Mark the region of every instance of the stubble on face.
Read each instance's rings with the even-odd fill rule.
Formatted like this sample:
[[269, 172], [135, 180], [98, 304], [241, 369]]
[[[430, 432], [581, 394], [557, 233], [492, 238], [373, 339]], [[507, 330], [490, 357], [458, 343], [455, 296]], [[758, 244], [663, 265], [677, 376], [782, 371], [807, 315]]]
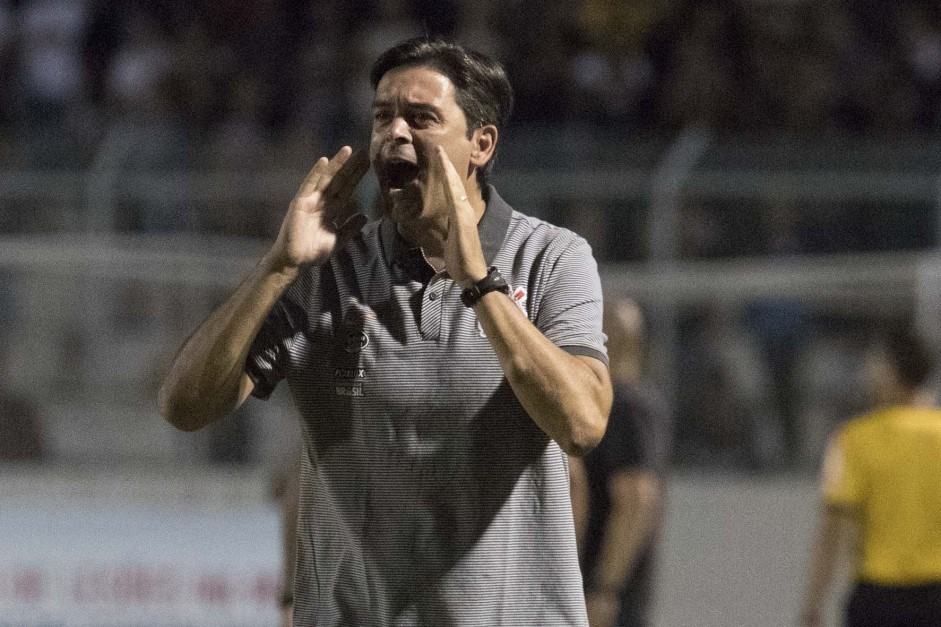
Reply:
[[379, 183], [382, 211], [400, 225], [400, 230], [422, 230], [446, 219], [444, 203], [432, 197], [436, 183], [429, 180], [430, 162], [438, 145], [444, 147], [452, 159], [466, 162], [469, 154], [466, 120], [455, 99], [455, 87], [448, 78], [434, 70], [423, 66], [390, 69], [377, 86], [373, 109], [373, 127], [370, 148], [371, 161]]

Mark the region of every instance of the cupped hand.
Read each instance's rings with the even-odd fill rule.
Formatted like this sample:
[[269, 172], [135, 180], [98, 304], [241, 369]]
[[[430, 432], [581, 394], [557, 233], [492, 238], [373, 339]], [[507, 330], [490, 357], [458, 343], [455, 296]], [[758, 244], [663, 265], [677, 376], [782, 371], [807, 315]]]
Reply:
[[439, 145], [436, 149], [430, 165], [429, 187], [434, 187], [431, 195], [447, 205], [448, 211], [447, 238], [444, 244], [444, 254], [445, 268], [454, 281], [464, 287], [468, 287], [486, 276], [488, 271], [478, 232], [478, 217], [468, 198], [463, 180], [444, 150]]
[[277, 239], [269, 254], [273, 266], [279, 270], [292, 270], [308, 264], [321, 264], [327, 261], [337, 247], [361, 230], [367, 220], [364, 215], [357, 213], [352, 198], [353, 191], [369, 167], [368, 157], [363, 151], [354, 152], [349, 146], [345, 146], [332, 158], [321, 157], [309, 172], [292, 201], [282, 223]]

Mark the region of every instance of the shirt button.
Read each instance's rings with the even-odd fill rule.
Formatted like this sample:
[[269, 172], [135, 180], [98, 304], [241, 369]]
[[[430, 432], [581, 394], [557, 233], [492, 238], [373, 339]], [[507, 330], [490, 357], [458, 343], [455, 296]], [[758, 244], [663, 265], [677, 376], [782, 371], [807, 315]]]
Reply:
[[431, 292], [428, 297], [430, 301], [434, 301], [437, 300], [438, 296], [439, 296], [437, 292]]

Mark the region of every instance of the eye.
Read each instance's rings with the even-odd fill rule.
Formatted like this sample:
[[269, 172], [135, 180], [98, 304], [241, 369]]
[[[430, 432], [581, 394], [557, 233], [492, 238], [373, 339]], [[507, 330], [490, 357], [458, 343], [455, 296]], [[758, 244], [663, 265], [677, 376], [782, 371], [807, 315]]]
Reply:
[[376, 110], [373, 115], [373, 119], [375, 123], [384, 123], [388, 122], [391, 118], [391, 114], [387, 111], [381, 110]]
[[421, 127], [426, 126], [435, 122], [436, 120], [435, 116], [428, 112], [419, 111], [414, 113], [411, 117], [414, 125]]

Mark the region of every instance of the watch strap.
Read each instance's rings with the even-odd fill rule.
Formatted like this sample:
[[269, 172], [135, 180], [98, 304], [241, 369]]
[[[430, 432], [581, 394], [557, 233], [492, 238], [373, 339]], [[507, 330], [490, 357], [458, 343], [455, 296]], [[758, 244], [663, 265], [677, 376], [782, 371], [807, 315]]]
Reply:
[[464, 289], [461, 293], [461, 301], [467, 307], [472, 307], [486, 294], [490, 292], [498, 291], [508, 295], [510, 292], [510, 286], [500, 273], [496, 266], [491, 266], [486, 276], [472, 285]]

